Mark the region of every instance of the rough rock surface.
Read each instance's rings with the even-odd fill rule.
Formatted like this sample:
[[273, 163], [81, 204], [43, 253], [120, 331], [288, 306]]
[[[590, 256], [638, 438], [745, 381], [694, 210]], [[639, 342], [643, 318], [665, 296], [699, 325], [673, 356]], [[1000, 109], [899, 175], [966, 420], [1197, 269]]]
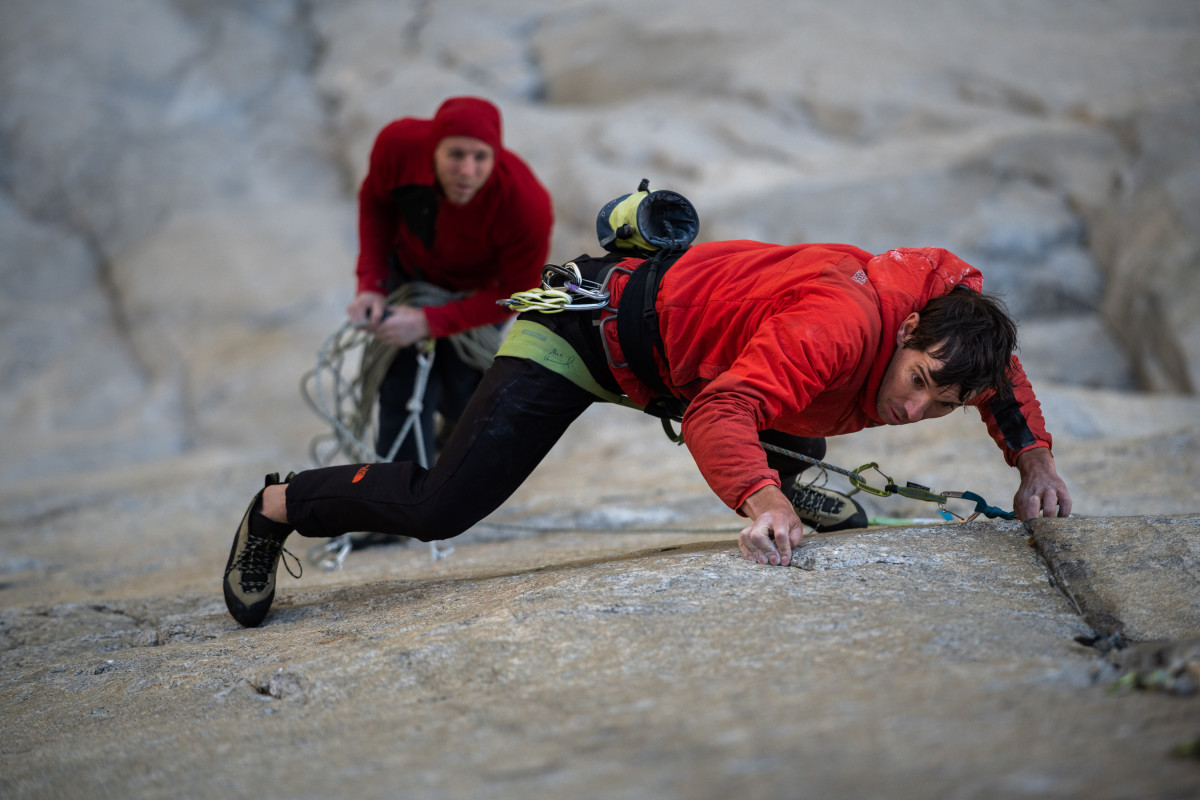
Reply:
[[[1200, 5], [1179, 0], [741, 2], [607, 0], [255, 2], [7, 0], [0, 12], [0, 420], [0, 796], [531, 797], [1193, 797], [1200, 780], [1196, 690], [1199, 680], [1200, 303]], [[226, 614], [217, 583], [235, 524], [264, 472], [309, 467], [308, 441], [323, 431], [296, 388], [350, 298], [355, 241], [354, 193], [375, 131], [397, 115], [429, 115], [446, 95], [481, 93], [502, 105], [508, 142], [532, 164], [556, 197], [555, 259], [595, 249], [594, 212], [642, 179], [685, 193], [701, 210], [703, 239], [844, 240], [869, 248], [945, 245], [979, 266], [1021, 319], [1022, 354], [1056, 438], [1056, 460], [1074, 495], [1076, 518], [1031, 523], [903, 524], [811, 538], [792, 569], [755, 567], [736, 556], [737, 519], [710, 495], [689, 459], [647, 418], [611, 406], [592, 408], [516, 496], [436, 562], [422, 545], [356, 551], [338, 572], [314, 568], [299, 537], [288, 543], [307, 566], [300, 580], [282, 574], [278, 604], [262, 629], [242, 630]], [[967, 412], [915, 427], [873, 430], [830, 441], [829, 461], [849, 468], [875, 460], [893, 477], [1010, 504], [1016, 476]], [[866, 497], [875, 519], [931, 517], [923, 503]]]
[[1200, 517], [1167, 517], [1090, 518], [1078, 520], [1043, 519], [1032, 522], [1039, 548], [1050, 567], [1054, 581], [1078, 609], [1092, 629], [1103, 636], [1115, 633], [1136, 641], [1185, 640], [1200, 634], [1200, 530]]

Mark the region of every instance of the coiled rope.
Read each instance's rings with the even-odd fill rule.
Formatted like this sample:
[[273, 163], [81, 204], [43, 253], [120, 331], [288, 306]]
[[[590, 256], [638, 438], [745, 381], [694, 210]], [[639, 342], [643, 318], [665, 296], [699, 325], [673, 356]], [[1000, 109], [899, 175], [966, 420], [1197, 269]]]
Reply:
[[[384, 377], [400, 349], [382, 343], [369, 333], [347, 321], [324, 342], [318, 353], [316, 366], [301, 378], [301, 393], [313, 411], [330, 426], [331, 432], [314, 437], [309, 453], [317, 466], [328, 466], [341, 456], [349, 463], [369, 463], [390, 460], [375, 453], [375, 406]], [[461, 360], [483, 372], [490, 366], [503, 338], [502, 332], [493, 326], [487, 325], [452, 335], [449, 340]], [[463, 296], [427, 283], [411, 281], [387, 297], [388, 304], [420, 307], [444, 304]], [[432, 341], [416, 346], [422, 350], [414, 395], [409, 404], [409, 419], [392, 448], [392, 457], [407, 434], [419, 435], [420, 405], [433, 363]], [[361, 352], [358, 370], [347, 358], [357, 351]], [[423, 461], [424, 448], [418, 448]]]
[[[310, 455], [317, 466], [328, 466], [340, 458], [349, 463], [373, 463], [393, 460], [408, 435], [416, 438], [419, 463], [428, 469], [420, 420], [425, 392], [435, 355], [433, 339], [418, 343], [418, 367], [413, 394], [407, 403], [408, 417], [386, 456], [377, 455], [374, 441], [376, 437], [375, 406], [384, 377], [400, 349], [383, 343], [366, 331], [347, 320], [321, 345], [314, 368], [302, 377], [300, 387], [302, 395], [314, 413], [329, 425], [331, 431], [314, 437], [310, 445]], [[465, 363], [482, 371], [490, 366], [503, 338], [503, 332], [495, 326], [484, 325], [448, 337], [458, 357]], [[409, 282], [386, 297], [388, 305], [406, 305], [416, 307], [442, 305], [464, 296], [424, 282]], [[310, 550], [310, 559], [327, 569], [337, 569], [353, 547], [353, 534], [345, 534]], [[430, 544], [434, 559], [448, 555], [452, 548], [439, 550], [435, 542]], [[357, 371], [350, 355], [361, 352]]]

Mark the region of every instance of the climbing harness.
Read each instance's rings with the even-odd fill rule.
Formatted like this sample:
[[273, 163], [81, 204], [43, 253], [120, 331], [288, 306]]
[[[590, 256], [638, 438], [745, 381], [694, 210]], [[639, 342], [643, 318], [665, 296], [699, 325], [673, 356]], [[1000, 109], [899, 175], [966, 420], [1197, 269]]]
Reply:
[[[434, 339], [417, 343], [417, 368], [412, 395], [406, 405], [408, 415], [386, 456], [376, 454], [374, 444], [374, 409], [384, 377], [399, 349], [382, 343], [366, 331], [347, 321], [324, 342], [318, 353], [316, 366], [302, 377], [301, 394], [314, 412], [330, 426], [330, 432], [314, 438], [310, 446], [310, 454], [317, 466], [327, 466], [341, 455], [351, 463], [374, 463], [392, 460], [407, 437], [412, 436], [416, 443], [419, 463], [428, 469], [424, 436], [420, 421], [425, 393], [435, 357]], [[502, 338], [501, 332], [491, 326], [483, 326], [449, 337], [459, 359], [482, 371], [489, 367]], [[387, 297], [387, 304], [416, 306], [441, 305], [459, 296], [424, 282], [409, 282]], [[347, 533], [311, 548], [308, 554], [309, 561], [326, 570], [338, 569], [355, 546], [355, 534]], [[430, 542], [432, 559], [437, 560], [453, 553], [453, 546], [439, 548], [437, 542]], [[362, 353], [357, 371], [347, 362], [349, 354]]]
[[606, 402], [624, 405], [632, 405], [628, 398], [605, 389], [593, 377], [583, 360], [569, 342], [546, 326], [528, 319], [518, 319], [497, 352], [496, 356], [506, 356], [529, 359], [548, 369], [565, 377], [577, 386]]
[[[616, 364], [609, 353], [605, 336], [600, 336], [611, 365], [628, 368], [657, 395], [647, 406], [637, 406], [625, 400], [616, 401], [660, 418], [667, 437], [681, 444], [670, 423], [682, 416], [682, 405], [667, 388], [659, 375], [653, 353], [662, 354], [663, 346], [659, 333], [655, 297], [664, 274], [689, 247], [699, 232], [699, 219], [693, 204], [680, 194], [664, 190], [649, 191], [649, 179], [642, 179], [636, 192], [623, 195], [607, 203], [597, 215], [596, 230], [601, 246], [613, 256], [643, 259], [634, 269], [614, 265], [607, 273], [604, 284], [585, 281], [574, 261], [561, 266], [547, 265], [540, 288], [515, 294], [499, 303], [516, 310], [549, 313], [605, 309], [616, 313], [600, 319], [599, 326], [616, 323], [617, 336], [628, 363]], [[610, 306], [605, 284], [618, 270], [629, 275], [623, 294], [625, 299], [617, 309]]]
[[648, 405], [645, 412], [664, 418], [677, 410], [673, 394], [664, 383], [655, 358], [656, 354], [666, 362], [655, 303], [660, 284], [665, 274], [688, 249], [699, 231], [699, 218], [691, 203], [677, 193], [662, 191], [648, 192], [648, 181], [643, 179], [637, 192], [612, 201], [603, 208], [597, 218], [597, 232], [603, 247], [611, 252], [631, 251], [646, 258], [632, 273], [624, 287], [623, 300], [616, 314], [617, 337], [627, 361], [626, 365], [661, 401]]

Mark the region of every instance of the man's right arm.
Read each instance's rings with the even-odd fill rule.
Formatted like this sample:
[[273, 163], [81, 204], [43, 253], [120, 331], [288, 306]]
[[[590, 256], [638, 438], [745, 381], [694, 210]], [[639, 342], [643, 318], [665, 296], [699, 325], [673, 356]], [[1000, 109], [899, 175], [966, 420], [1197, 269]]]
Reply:
[[755, 563], [787, 566], [791, 564], [792, 551], [799, 546], [804, 534], [804, 528], [791, 503], [778, 486], [772, 484], [763, 487], [749, 496], [739, 510], [753, 521], [739, 534], [739, 548], [744, 558]]

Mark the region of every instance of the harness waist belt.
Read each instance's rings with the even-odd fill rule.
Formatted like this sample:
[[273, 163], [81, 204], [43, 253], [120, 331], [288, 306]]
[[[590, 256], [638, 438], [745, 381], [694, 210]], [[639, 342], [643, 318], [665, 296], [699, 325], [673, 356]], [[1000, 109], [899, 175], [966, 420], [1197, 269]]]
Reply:
[[581, 357], [570, 343], [544, 325], [525, 319], [518, 318], [495, 355], [529, 359], [558, 374], [604, 401], [622, 404], [622, 397], [602, 387], [594, 378]]

